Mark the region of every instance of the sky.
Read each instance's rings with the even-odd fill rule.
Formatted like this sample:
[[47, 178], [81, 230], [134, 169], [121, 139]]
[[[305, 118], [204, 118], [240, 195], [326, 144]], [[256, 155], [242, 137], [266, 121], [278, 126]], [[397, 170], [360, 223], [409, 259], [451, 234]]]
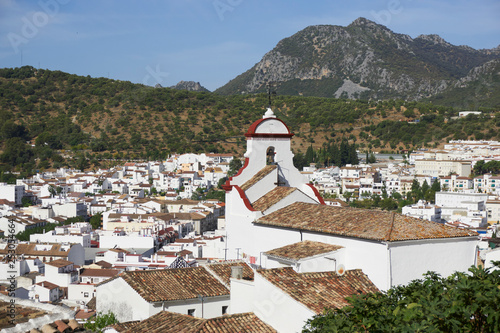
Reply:
[[281, 40], [309, 26], [322, 24], [346, 26], [360, 16], [386, 26], [394, 32], [406, 34], [414, 38], [422, 34], [437, 34], [453, 45], [467, 45], [476, 49], [493, 48], [500, 44], [500, 0], [353, 0], [349, 1], [327, 0], [302, 1], [296, 0], [48, 0], [0, 0], [0, 68], [30, 65], [37, 68], [56, 70], [84, 76], [105, 77], [150, 85], [160, 84], [165, 87], [174, 85], [180, 81], [195, 81], [212, 91], [222, 86], [254, 65]]

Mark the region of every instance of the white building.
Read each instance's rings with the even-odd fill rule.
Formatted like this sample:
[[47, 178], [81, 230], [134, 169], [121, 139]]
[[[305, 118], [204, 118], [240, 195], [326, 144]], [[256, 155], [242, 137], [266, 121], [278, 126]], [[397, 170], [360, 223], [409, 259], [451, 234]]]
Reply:
[[78, 271], [74, 266], [74, 263], [70, 261], [62, 259], [58, 259], [46, 263], [45, 267], [45, 271], [44, 275], [39, 275], [35, 278], [37, 283], [41, 282], [46, 281], [53, 283], [60, 287], [67, 287], [73, 283], [78, 283], [79, 280]]
[[22, 199], [24, 195], [25, 189], [25, 187], [21, 185], [13, 185], [5, 183], [0, 183], [0, 199], [5, 199], [9, 201], [13, 202], [17, 205], [22, 205]]
[[69, 225], [59, 226], [52, 230], [45, 233], [35, 234], [30, 235], [30, 242], [37, 243], [42, 243], [46, 242], [51, 243], [76, 243], [80, 244], [85, 248], [91, 248], [91, 237], [90, 233], [91, 229], [90, 224], [85, 222], [81, 223], [76, 223]]
[[500, 200], [489, 200], [486, 202], [486, 206], [488, 223], [500, 223]]
[[163, 310], [204, 318], [211, 318], [221, 316], [229, 308], [229, 290], [216, 278], [203, 267], [125, 272], [116, 277], [97, 285], [96, 304], [98, 313], [110, 311], [114, 313], [119, 321], [143, 320]]
[[82, 202], [68, 202], [68, 203], [52, 205], [52, 209], [54, 212], [55, 216], [63, 216], [68, 218], [80, 216], [85, 217], [87, 216], [87, 206]]
[[44, 220], [41, 220], [27, 216], [18, 216], [13, 215], [9, 216], [0, 217], [0, 230], [7, 231], [13, 229], [9, 226], [14, 225], [14, 234], [27, 230], [38, 227], [42, 227], [48, 223]]
[[485, 226], [487, 222], [486, 202], [488, 198], [488, 194], [474, 193], [464, 193], [442, 192], [437, 192], [435, 197], [436, 205], [441, 207], [441, 218], [446, 222], [458, 222], [476, 228]]
[[361, 269], [379, 289], [386, 290], [395, 285], [405, 284], [430, 270], [446, 276], [456, 271], [465, 271], [476, 262], [477, 233], [458, 229], [427, 221], [404, 216], [392, 212], [326, 206], [317, 193], [307, 185], [305, 180], [292, 163], [293, 154], [290, 149], [290, 140], [293, 135], [282, 121], [275, 118], [270, 109], [263, 118], [251, 125], [247, 133], [247, 148], [245, 166], [226, 183], [226, 211], [227, 251], [229, 259], [244, 258], [250, 264], [263, 265], [262, 254], [274, 249], [307, 240], [344, 247], [345, 270]]
[[[85, 256], [83, 246], [80, 244], [73, 244], [47, 243], [43, 244], [33, 243], [19, 243], [16, 247], [16, 255], [18, 258], [23, 257], [27, 260], [30, 258], [35, 258], [44, 263], [59, 259], [64, 259], [70, 261], [79, 266], [83, 265]], [[9, 254], [6, 242], [5, 244], [0, 244], [0, 256]]]
[[459, 160], [448, 160], [426, 159], [420, 160], [415, 160], [415, 173], [419, 175], [425, 175], [433, 177], [440, 177], [447, 176], [453, 173], [459, 176], [464, 177], [468, 177], [471, 173], [472, 169], [471, 165], [471, 161]]
[[271, 326], [279, 332], [300, 332], [307, 321], [316, 315], [322, 314], [325, 308], [340, 308], [349, 304], [345, 298], [354, 294], [377, 292], [378, 290], [361, 270], [348, 271], [339, 275], [335, 271], [315, 273], [298, 273], [290, 267], [271, 269], [261, 269], [257, 270], [253, 281], [231, 278], [231, 313], [254, 312], [262, 321]]
[[424, 219], [430, 221], [437, 222], [441, 222], [441, 208], [438, 206], [430, 204], [422, 200], [418, 200], [420, 201], [416, 204], [404, 206], [402, 209], [402, 214], [408, 216]]

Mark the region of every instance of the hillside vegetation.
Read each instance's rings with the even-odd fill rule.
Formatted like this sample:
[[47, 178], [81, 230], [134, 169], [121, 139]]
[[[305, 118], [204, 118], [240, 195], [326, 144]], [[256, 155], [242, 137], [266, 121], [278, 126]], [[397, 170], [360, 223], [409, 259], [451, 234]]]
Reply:
[[431, 101], [437, 104], [455, 106], [472, 109], [482, 106], [499, 107], [500, 85], [500, 48], [485, 50], [478, 50], [465, 46], [456, 46], [447, 42], [437, 35], [423, 35], [413, 38], [407, 35], [396, 33], [384, 26], [363, 18], [358, 18], [346, 27], [333, 25], [321, 25], [309, 26], [289, 37], [282, 39], [275, 47], [264, 55], [261, 61], [220, 88], [215, 91], [222, 94], [251, 94], [265, 91], [266, 83], [270, 81], [274, 82], [278, 93], [282, 95], [293, 95], [325, 97], [343, 97], [355, 99], [396, 99], [426, 101]]
[[[162, 159], [173, 153], [206, 152], [243, 154], [246, 146], [244, 134], [252, 122], [262, 117], [268, 102], [265, 94], [225, 96], [207, 92], [191, 92], [166, 88], [155, 88], [123, 81], [86, 77], [25, 66], [21, 68], [0, 69], [0, 182], [7, 177], [4, 171], [19, 171], [25, 174], [50, 168], [70, 166], [82, 169], [108, 166], [122, 159]], [[450, 139], [500, 139], [500, 117], [492, 118], [494, 109], [483, 108], [483, 115], [451, 120], [459, 112], [449, 107], [398, 100], [374, 102], [329, 98], [290, 96], [277, 96], [273, 101], [273, 108], [278, 117], [284, 120], [296, 135], [292, 140], [294, 152], [304, 154], [310, 146], [317, 152], [315, 162], [328, 163], [335, 159], [327, 155], [343, 142], [363, 151], [398, 151], [420, 147], [436, 147]], [[406, 122], [419, 119], [419, 123]]]

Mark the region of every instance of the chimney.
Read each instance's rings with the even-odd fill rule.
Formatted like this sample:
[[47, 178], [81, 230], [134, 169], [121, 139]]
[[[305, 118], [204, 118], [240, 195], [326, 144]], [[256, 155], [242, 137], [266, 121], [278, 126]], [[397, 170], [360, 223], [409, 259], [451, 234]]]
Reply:
[[243, 267], [241, 266], [232, 266], [231, 269], [231, 277], [235, 279], [242, 279], [243, 275]]

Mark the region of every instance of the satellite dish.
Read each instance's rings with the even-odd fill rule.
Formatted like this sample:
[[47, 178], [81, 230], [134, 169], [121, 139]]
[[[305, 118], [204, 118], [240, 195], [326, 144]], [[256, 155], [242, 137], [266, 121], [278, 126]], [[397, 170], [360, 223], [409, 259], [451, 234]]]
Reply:
[[342, 264], [338, 265], [338, 266], [336, 270], [337, 275], [342, 276], [344, 275], [346, 270], [345, 271], [345, 266]]

